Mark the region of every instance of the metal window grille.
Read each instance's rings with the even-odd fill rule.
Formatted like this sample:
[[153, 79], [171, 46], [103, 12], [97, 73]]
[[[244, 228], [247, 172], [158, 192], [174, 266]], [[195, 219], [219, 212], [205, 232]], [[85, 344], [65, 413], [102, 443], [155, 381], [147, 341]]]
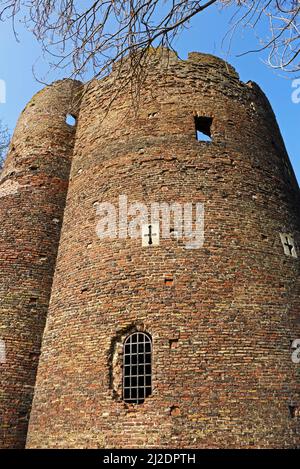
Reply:
[[131, 334], [127, 337], [124, 343], [123, 354], [123, 400], [128, 403], [139, 404], [143, 403], [146, 397], [150, 395], [152, 391], [152, 344], [151, 337], [147, 334], [139, 332]]

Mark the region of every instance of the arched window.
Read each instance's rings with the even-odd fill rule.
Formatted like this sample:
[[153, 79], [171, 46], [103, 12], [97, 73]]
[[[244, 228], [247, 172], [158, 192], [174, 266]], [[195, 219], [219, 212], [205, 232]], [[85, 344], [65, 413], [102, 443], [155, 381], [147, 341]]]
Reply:
[[128, 403], [139, 404], [143, 403], [146, 397], [150, 395], [152, 391], [152, 342], [151, 338], [147, 333], [137, 332], [128, 336], [124, 341], [123, 354], [123, 400]]

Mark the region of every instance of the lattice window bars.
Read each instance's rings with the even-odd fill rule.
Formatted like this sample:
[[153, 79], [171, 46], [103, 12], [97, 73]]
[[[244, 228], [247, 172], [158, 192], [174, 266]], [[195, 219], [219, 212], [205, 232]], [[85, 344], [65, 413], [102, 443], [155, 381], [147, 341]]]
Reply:
[[139, 404], [143, 403], [146, 397], [150, 395], [152, 391], [152, 341], [150, 335], [141, 332], [131, 333], [125, 340], [123, 348], [123, 399], [125, 403]]

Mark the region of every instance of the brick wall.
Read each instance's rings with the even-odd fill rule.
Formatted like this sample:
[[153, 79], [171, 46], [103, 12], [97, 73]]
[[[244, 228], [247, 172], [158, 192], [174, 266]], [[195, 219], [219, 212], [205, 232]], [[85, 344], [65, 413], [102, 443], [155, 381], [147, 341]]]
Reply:
[[79, 83], [66, 80], [62, 82], [58, 82], [38, 93], [25, 108], [18, 122], [12, 141], [6, 162], [0, 178], [0, 339], [5, 342], [6, 362], [0, 364], [0, 448], [24, 448], [40, 349], [41, 339], [47, 313], [65, 201], [74, 141], [75, 129], [66, 124], [65, 119], [68, 112], [75, 113], [78, 99], [75, 92], [79, 87]]
[[[184, 62], [171, 55], [168, 71], [153, 56], [153, 66], [142, 89], [138, 110], [134, 108], [128, 88], [122, 89], [114, 79], [116, 72], [102, 81], [94, 81], [86, 87], [80, 110], [65, 213], [27, 440], [27, 447], [91, 448], [170, 447], [299, 447], [299, 420], [291, 417], [289, 406], [300, 405], [299, 366], [291, 362], [291, 341], [300, 336], [299, 299], [299, 260], [284, 255], [279, 233], [292, 233], [300, 249], [299, 192], [274, 115], [264, 95], [254, 83], [242, 83], [233, 69], [223, 61], [208, 55], [194, 53]], [[148, 206], [153, 202], [203, 203], [205, 210], [205, 245], [199, 249], [186, 249], [182, 239], [161, 239], [159, 246], [142, 247], [141, 239], [99, 239], [95, 231], [99, 219], [96, 210], [101, 202], [118, 203], [119, 195], [127, 195], [129, 203], [142, 202]], [[153, 393], [140, 405], [129, 405], [122, 402], [122, 342], [129, 333], [138, 330], [151, 334], [153, 342]], [[195, 137], [195, 115], [212, 118], [212, 143], [197, 141]]]

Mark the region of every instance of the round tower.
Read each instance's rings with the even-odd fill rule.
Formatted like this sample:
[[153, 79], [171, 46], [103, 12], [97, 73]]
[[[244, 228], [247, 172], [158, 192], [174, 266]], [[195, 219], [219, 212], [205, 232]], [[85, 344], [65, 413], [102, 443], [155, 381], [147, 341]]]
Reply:
[[188, 448], [299, 447], [299, 421], [296, 417], [300, 403], [299, 365], [292, 362], [292, 342], [300, 336], [299, 250], [300, 246], [299, 191], [274, 115], [266, 98], [256, 84], [241, 82], [233, 68], [222, 60], [210, 55], [191, 53], [188, 60], [179, 60], [174, 53], [166, 58], [153, 56], [153, 64], [141, 89], [138, 109], [134, 109], [128, 88], [122, 88], [116, 80], [117, 72], [88, 86], [81, 104], [66, 207], [48, 317], [45, 330], [27, 441], [27, 447], [102, 448]]
[[26, 435], [40, 350], [41, 339], [48, 307], [66, 196], [74, 141], [75, 127], [66, 124], [67, 113], [77, 115], [80, 83], [69, 80], [64, 80], [47, 87], [35, 95], [24, 110], [18, 122], [10, 147], [9, 153], [0, 177], [0, 342], [1, 349], [0, 372], [0, 448], [21, 448], [25, 446]]

